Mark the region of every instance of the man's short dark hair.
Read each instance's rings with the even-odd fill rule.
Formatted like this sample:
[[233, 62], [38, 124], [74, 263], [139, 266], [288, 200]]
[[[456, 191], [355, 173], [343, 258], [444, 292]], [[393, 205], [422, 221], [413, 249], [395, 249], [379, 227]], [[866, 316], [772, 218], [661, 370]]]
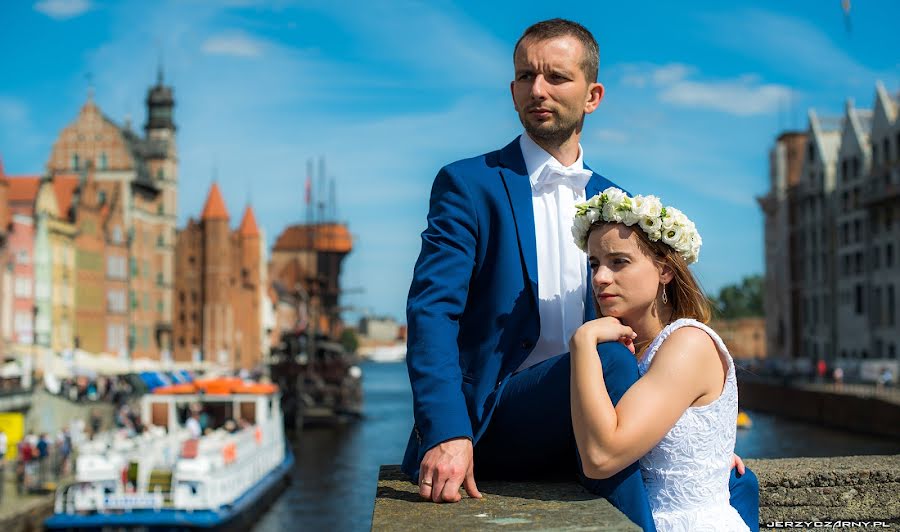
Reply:
[[559, 18], [555, 18], [536, 23], [526, 29], [517, 42], [514, 51], [514, 57], [520, 45], [524, 40], [541, 41], [567, 36], [575, 37], [584, 47], [584, 56], [581, 66], [586, 78], [590, 82], [596, 82], [598, 77], [599, 63], [599, 46], [590, 31], [577, 22]]

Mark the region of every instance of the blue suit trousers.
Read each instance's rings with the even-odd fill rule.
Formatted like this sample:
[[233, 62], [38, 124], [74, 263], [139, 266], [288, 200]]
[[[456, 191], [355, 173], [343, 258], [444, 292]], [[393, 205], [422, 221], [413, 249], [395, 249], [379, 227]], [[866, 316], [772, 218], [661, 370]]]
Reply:
[[[477, 443], [474, 450], [476, 479], [530, 480], [541, 479], [556, 480], [577, 479], [590, 492], [605, 498], [645, 531], [655, 531], [652, 515], [638, 464], [633, 464], [609, 479], [590, 479], [583, 474], [572, 427], [570, 404], [570, 356], [566, 352], [513, 375], [505, 387], [483, 436]], [[627, 390], [639, 377], [635, 356], [619, 343], [612, 342], [598, 345], [608, 392], [615, 405]], [[751, 530], [758, 531], [758, 486], [755, 475], [749, 470], [738, 478], [733, 470], [730, 485], [732, 506], [736, 508]]]

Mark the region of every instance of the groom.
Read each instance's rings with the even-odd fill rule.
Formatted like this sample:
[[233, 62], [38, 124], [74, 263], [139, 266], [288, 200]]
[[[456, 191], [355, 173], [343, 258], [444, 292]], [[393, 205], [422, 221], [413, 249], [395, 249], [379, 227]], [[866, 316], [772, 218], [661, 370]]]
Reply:
[[[597, 81], [599, 54], [596, 42], [588, 30], [574, 22], [554, 18], [528, 27], [514, 49], [515, 77], [511, 84], [512, 100], [526, 133], [501, 150], [447, 165], [438, 173], [433, 186], [428, 217], [408, 299], [408, 367], [414, 398], [415, 423], [403, 461], [403, 470], [418, 483], [421, 497], [437, 502], [458, 502], [462, 486], [471, 497], [480, 497], [474, 478], [530, 479], [576, 475], [588, 490], [606, 498], [646, 531], [655, 528], [637, 463], [606, 480], [585, 478], [571, 428], [568, 339], [583, 322], [594, 318], [585, 256], [575, 245], [570, 231], [575, 204], [614, 184], [585, 167], [579, 142], [585, 117], [597, 108], [605, 90]], [[629, 350], [619, 343], [606, 343], [598, 346], [609, 395], [615, 404], [638, 378], [637, 363]], [[750, 471], [731, 481], [732, 503], [753, 531], [758, 529], [758, 485]]]

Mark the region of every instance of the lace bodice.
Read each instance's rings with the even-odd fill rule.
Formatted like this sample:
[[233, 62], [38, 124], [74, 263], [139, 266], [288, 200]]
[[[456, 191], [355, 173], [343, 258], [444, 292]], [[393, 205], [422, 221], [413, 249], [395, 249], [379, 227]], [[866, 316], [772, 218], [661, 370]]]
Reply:
[[691, 319], [680, 319], [665, 327], [649, 346], [645, 355], [638, 365], [641, 377], [647, 372], [660, 345], [676, 330], [685, 326], [696, 327], [708, 333], [715, 343], [720, 354], [728, 362], [728, 369], [721, 395], [709, 405], [688, 408], [662, 440], [639, 461], [656, 527], [659, 532], [678, 531], [742, 531], [749, 530], [736, 511], [729, 504], [729, 480], [736, 435], [736, 420], [738, 409], [737, 385], [733, 361], [720, 337], [706, 325]]

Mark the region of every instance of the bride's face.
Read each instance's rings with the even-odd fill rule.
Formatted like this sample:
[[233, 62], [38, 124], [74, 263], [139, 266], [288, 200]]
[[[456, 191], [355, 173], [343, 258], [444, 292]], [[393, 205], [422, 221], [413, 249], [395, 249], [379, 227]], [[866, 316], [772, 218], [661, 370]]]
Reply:
[[661, 292], [663, 268], [644, 251], [634, 229], [623, 224], [604, 224], [593, 229], [588, 239], [588, 253], [591, 270], [591, 280], [594, 296], [603, 315], [631, 321], [639, 318], [651, 310]]

